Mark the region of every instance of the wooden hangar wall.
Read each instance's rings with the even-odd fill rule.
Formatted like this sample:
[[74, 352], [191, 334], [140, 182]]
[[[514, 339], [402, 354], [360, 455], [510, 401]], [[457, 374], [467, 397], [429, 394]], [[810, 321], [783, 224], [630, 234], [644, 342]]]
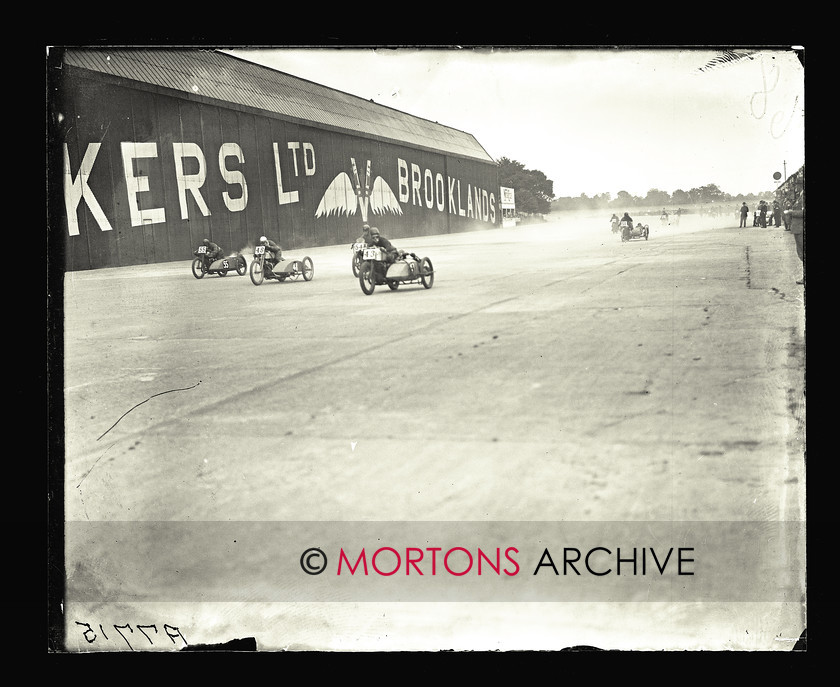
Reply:
[[65, 267], [70, 271], [192, 259], [192, 251], [203, 238], [210, 238], [227, 252], [246, 251], [263, 233], [287, 249], [349, 243], [360, 235], [363, 222], [379, 227], [384, 235], [393, 239], [485, 229], [500, 224], [498, 168], [495, 164], [285, 120], [260, 111], [196, 101], [166, 93], [103, 82], [94, 76], [68, 76], [63, 80], [57, 105], [61, 122], [54, 139], [61, 149], [56, 155], [64, 170], [59, 230], [65, 243]]

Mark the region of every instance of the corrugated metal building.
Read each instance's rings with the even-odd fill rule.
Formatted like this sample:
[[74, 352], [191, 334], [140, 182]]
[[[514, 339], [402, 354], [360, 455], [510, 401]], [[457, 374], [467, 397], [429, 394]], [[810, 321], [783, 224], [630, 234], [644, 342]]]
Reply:
[[66, 270], [76, 270], [191, 259], [196, 244], [206, 236], [231, 253], [249, 247], [263, 233], [288, 248], [349, 243], [360, 234], [363, 221], [378, 226], [390, 239], [489, 228], [500, 223], [498, 165], [472, 135], [214, 50], [200, 49], [66, 48], [49, 64], [52, 163], [61, 167], [58, 209], [50, 218], [50, 228], [64, 239]]

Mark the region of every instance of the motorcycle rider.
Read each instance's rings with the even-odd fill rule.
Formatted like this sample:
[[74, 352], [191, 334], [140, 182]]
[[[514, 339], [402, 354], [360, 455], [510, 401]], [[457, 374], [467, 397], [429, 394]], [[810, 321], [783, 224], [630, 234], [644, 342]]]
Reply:
[[363, 226], [363, 234], [353, 243], [363, 243], [367, 244], [371, 229], [369, 224], [365, 223]]
[[[223, 257], [223, 249], [218, 245], [214, 243], [207, 238], [204, 238], [201, 245], [206, 248], [205, 253], [206, 258], [211, 262], [222, 257]], [[198, 249], [193, 254], [197, 256], [199, 255]]]
[[275, 264], [282, 259], [282, 250], [280, 245], [274, 242], [263, 235], [259, 240], [259, 244], [265, 246], [267, 254], [270, 254], [272, 260]]
[[377, 246], [383, 249], [385, 260], [385, 269], [397, 259], [399, 252], [387, 238], [381, 235], [378, 227], [371, 227], [369, 235], [366, 242], [366, 246]]
[[623, 240], [627, 240], [631, 235], [633, 228], [633, 221], [628, 212], [625, 212], [621, 218], [620, 223], [620, 233]]
[[378, 227], [372, 227], [366, 242], [368, 246], [378, 246], [384, 250], [386, 255], [386, 262], [390, 263], [394, 261], [396, 258], [398, 251], [388, 239], [380, 234]]
[[355, 240], [351, 245], [351, 249], [354, 253], [353, 261], [354, 259], [354, 274], [357, 274], [358, 268], [361, 264], [363, 252], [359, 247], [367, 245], [370, 232], [370, 228], [369, 224], [365, 223], [363, 225], [363, 234]]

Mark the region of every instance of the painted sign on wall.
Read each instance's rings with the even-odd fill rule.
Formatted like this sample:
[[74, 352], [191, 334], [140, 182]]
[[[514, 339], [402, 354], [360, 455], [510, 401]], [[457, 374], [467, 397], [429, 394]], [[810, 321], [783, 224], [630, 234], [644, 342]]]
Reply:
[[490, 228], [500, 221], [498, 177], [495, 165], [276, 119], [264, 115], [101, 83], [94, 79], [75, 79], [65, 91], [61, 104], [61, 148], [63, 211], [62, 233], [66, 241], [67, 270], [189, 259], [196, 244], [206, 236], [230, 252], [245, 249], [264, 233], [287, 248], [338, 244], [354, 240], [364, 222], [376, 224], [391, 238]]

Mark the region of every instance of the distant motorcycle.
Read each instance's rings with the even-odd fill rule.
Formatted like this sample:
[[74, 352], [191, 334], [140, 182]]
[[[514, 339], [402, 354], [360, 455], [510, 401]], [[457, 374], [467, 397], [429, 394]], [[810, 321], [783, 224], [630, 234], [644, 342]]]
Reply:
[[638, 223], [635, 228], [632, 227], [632, 223], [626, 222], [622, 222], [621, 241], [624, 242], [634, 239], [641, 239], [648, 240], [649, 234], [649, 226]]

